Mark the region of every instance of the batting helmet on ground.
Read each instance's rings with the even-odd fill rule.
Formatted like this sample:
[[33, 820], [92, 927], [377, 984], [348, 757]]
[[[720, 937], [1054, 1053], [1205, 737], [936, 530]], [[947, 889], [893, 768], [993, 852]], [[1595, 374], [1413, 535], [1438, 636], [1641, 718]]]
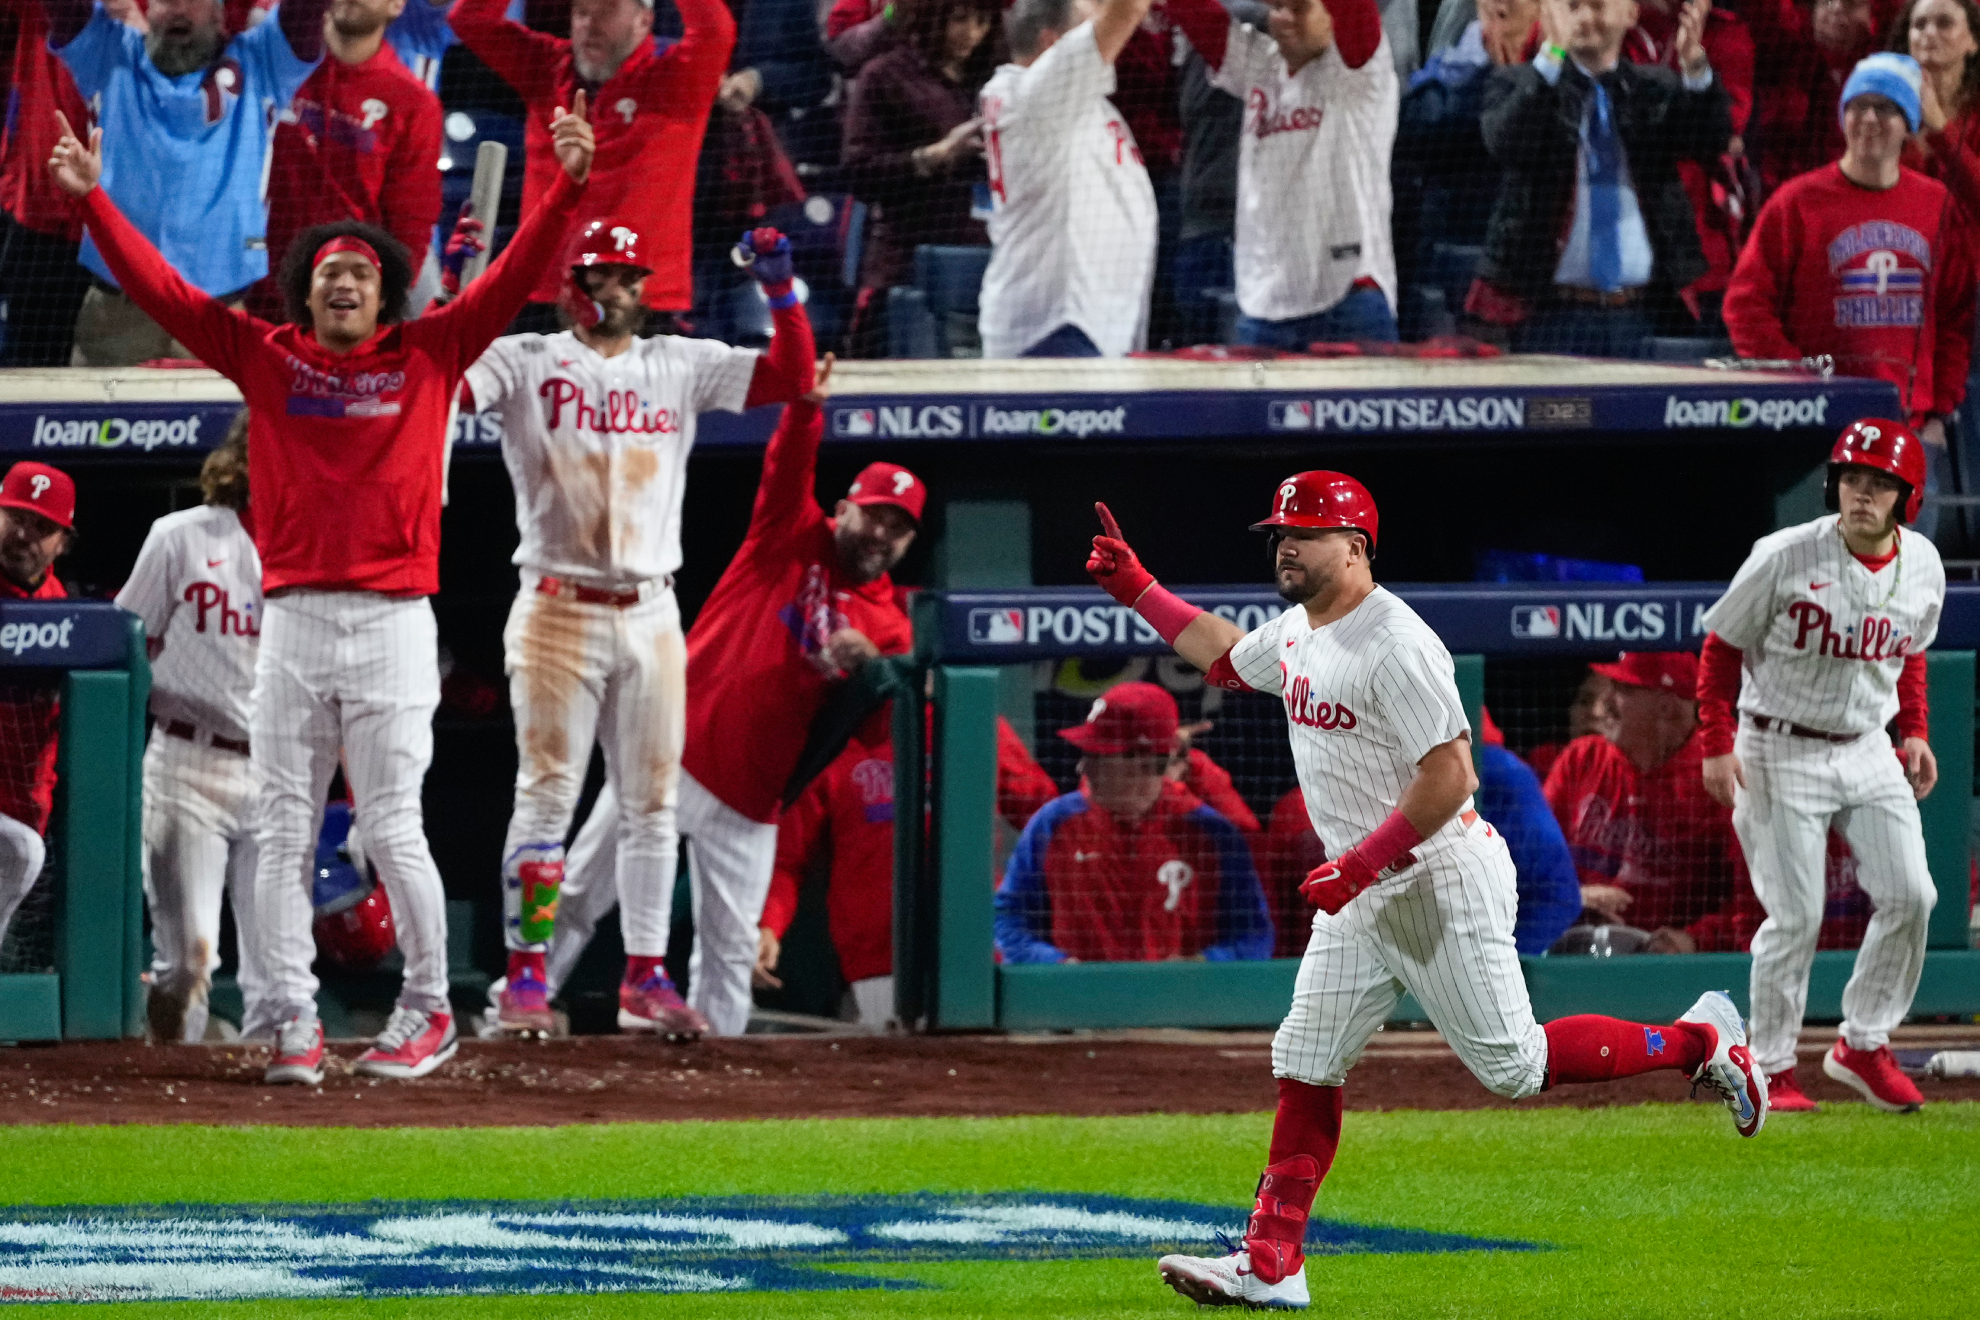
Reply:
[[1377, 543], [1378, 514], [1374, 498], [1358, 480], [1339, 472], [1320, 470], [1297, 473], [1280, 482], [1275, 493], [1273, 510], [1267, 518], [1251, 525], [1254, 531], [1276, 531], [1282, 528], [1348, 528], [1360, 531], [1366, 537], [1371, 559]]
[[360, 972], [374, 968], [396, 945], [396, 931], [387, 894], [357, 847], [349, 803], [333, 802], [326, 806], [312, 877], [313, 932], [319, 956], [342, 970]]
[[1831, 512], [1840, 511], [1839, 482], [1844, 468], [1851, 466], [1867, 467], [1895, 477], [1905, 485], [1898, 508], [1900, 520], [1908, 525], [1917, 518], [1924, 495], [1927, 465], [1923, 441], [1902, 422], [1875, 418], [1859, 420], [1846, 428], [1837, 439], [1829, 459], [1824, 503]]
[[588, 329], [604, 319], [604, 310], [593, 298], [580, 272], [591, 267], [618, 266], [630, 267], [648, 276], [654, 268], [643, 258], [641, 236], [635, 228], [615, 218], [608, 217], [595, 220], [585, 225], [570, 245], [568, 264], [571, 278], [564, 294], [565, 309], [573, 321]]

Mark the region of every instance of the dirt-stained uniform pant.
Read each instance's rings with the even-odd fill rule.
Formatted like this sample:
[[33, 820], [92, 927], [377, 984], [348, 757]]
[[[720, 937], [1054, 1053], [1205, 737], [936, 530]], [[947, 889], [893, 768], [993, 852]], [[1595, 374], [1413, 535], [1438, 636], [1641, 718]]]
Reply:
[[1482, 819], [1473, 822], [1463, 840], [1358, 896], [1336, 915], [1316, 914], [1313, 933], [1297, 974], [1291, 1008], [1274, 1037], [1274, 1075], [1320, 1086], [1339, 1086], [1406, 990], [1412, 995], [1470, 1071], [1494, 1094], [1519, 1099], [1542, 1090], [1548, 1057], [1547, 1035], [1534, 1018], [1513, 939], [1517, 900], [1514, 868], [1502, 838]]
[[681, 751], [685, 733], [685, 643], [673, 590], [656, 581], [644, 601], [623, 608], [540, 593], [538, 575], [526, 571], [503, 637], [520, 755], [514, 805], [503, 853], [505, 936], [509, 949], [543, 952], [562, 907], [558, 892], [566, 867], [564, 843], [578, 802], [594, 739], [601, 746], [609, 782], [616, 785], [616, 869], [626, 949], [633, 956], [664, 956], [678, 856], [677, 810]]
[[1928, 869], [1917, 803], [1887, 737], [1880, 731], [1840, 745], [1741, 725], [1735, 744], [1746, 786], [1736, 792], [1733, 820], [1758, 898], [1767, 915], [1752, 940], [1750, 1042], [1755, 1064], [1771, 1075], [1792, 1067], [1826, 900], [1826, 842], [1831, 822], [1841, 831], [1858, 863], [1858, 882], [1875, 908], [1842, 999], [1844, 1041], [1853, 1049], [1881, 1048], [1908, 1011], [1923, 971], [1929, 915], [1938, 896]]
[[183, 1040], [202, 1040], [208, 1019], [207, 986], [219, 960], [218, 945], [223, 892], [232, 895], [240, 956], [238, 979], [244, 1002], [243, 1036], [269, 1036], [277, 1024], [266, 1001], [267, 982], [260, 965], [260, 941], [253, 915], [256, 850], [249, 824], [256, 789], [249, 755], [167, 735], [162, 727], [154, 727], [143, 761], [144, 886], [152, 925], [154, 986], [188, 998]]
[[[758, 926], [774, 869], [777, 826], [754, 821], [719, 800], [688, 773], [682, 771], [678, 826], [687, 839], [691, 899], [696, 935], [689, 970], [688, 1002], [707, 1017], [716, 1035], [740, 1035], [746, 1030], [751, 1004], [750, 980], [758, 950]], [[576, 964], [597, 925], [618, 898], [615, 835], [621, 815], [614, 786], [608, 781], [571, 848], [557, 928], [545, 966], [550, 986], [558, 989]], [[662, 916], [671, 924], [671, 887]]]
[[368, 856], [386, 889], [406, 970], [398, 1005], [426, 1012], [449, 1012], [444, 890], [424, 833], [420, 790], [432, 757], [432, 724], [440, 689], [435, 620], [428, 600], [388, 598], [375, 593], [298, 590], [267, 599], [257, 659], [250, 736], [258, 789], [254, 829], [257, 848], [255, 919], [260, 931], [271, 1006], [277, 1019], [316, 1019], [312, 908], [307, 876], [320, 828], [325, 794], [342, 752]]

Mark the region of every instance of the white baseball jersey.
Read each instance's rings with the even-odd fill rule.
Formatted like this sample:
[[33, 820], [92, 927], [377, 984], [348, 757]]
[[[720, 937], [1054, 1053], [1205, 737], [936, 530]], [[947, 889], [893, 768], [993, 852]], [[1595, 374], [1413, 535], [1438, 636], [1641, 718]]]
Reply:
[[160, 720], [181, 719], [233, 740], [248, 738], [249, 704], [262, 619], [262, 572], [256, 545], [233, 509], [208, 505], [168, 515], [153, 523], [127, 582], [115, 597], [115, 603], [143, 619], [148, 639], [164, 644], [152, 667], [151, 711]]
[[1739, 708], [1743, 713], [1785, 720], [1829, 733], [1864, 734], [1885, 727], [1898, 710], [1897, 681], [1907, 655], [1927, 649], [1936, 636], [1945, 593], [1945, 573], [1936, 547], [1924, 537], [1900, 528], [1897, 556], [1874, 573], [1854, 557], [1844, 540], [1838, 515], [1828, 513], [1817, 519], [1759, 539], [1724, 594], [1705, 614], [1706, 627], [1745, 654]]
[[[1398, 597], [1379, 586], [1347, 616], [1315, 630], [1301, 605], [1292, 607], [1240, 640], [1230, 653], [1231, 664], [1245, 684], [1257, 692], [1280, 695], [1286, 710], [1296, 770], [1313, 826], [1331, 857], [1364, 838], [1393, 814], [1420, 761], [1431, 750], [1469, 732], [1449, 653], [1433, 631]], [[1464, 836], [1465, 825], [1453, 818], [1415, 850], [1421, 859], [1446, 849]], [[1459, 812], [1471, 810], [1469, 798]]]
[[1396, 265], [1391, 234], [1391, 156], [1398, 123], [1399, 85], [1387, 36], [1360, 69], [1350, 69], [1334, 46], [1292, 75], [1274, 39], [1254, 27], [1232, 22], [1225, 59], [1211, 81], [1246, 105], [1241, 139], [1234, 255], [1238, 304], [1246, 315], [1265, 320], [1283, 320], [1319, 313], [1344, 299], [1356, 279], [1373, 278], [1394, 308], [1397, 301]]
[[1107, 356], [1121, 356], [1145, 346], [1157, 235], [1157, 207], [1142, 156], [1125, 118], [1106, 98], [1115, 88], [1114, 66], [1100, 55], [1091, 21], [1062, 36], [1027, 68], [1011, 64], [1000, 67], [980, 94], [993, 207], [988, 229], [994, 249], [980, 293], [980, 326], [984, 358], [1014, 358], [1063, 325], [1075, 325]]
[[759, 354], [712, 341], [664, 335], [635, 340], [627, 352], [605, 358], [567, 331], [550, 335], [516, 335], [497, 339], [465, 375], [479, 410], [499, 411], [503, 421], [503, 454], [514, 485], [521, 542], [512, 562], [543, 573], [611, 588], [672, 574], [681, 565], [680, 518], [688, 455], [694, 441], [698, 413], [711, 410], [742, 411]]

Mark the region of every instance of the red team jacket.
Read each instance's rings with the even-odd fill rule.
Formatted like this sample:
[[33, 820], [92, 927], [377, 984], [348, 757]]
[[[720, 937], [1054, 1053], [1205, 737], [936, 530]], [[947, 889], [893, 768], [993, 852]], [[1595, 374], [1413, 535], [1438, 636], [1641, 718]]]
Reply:
[[[651, 308], [679, 311], [691, 307], [692, 207], [696, 163], [713, 100], [735, 44], [736, 25], [724, 0], [676, 0], [686, 30], [682, 39], [660, 55], [644, 42], [606, 83], [587, 90], [596, 145], [589, 195], [572, 216], [573, 226], [608, 216], [636, 228], [654, 272], [646, 281], [643, 301]], [[506, 0], [458, 0], [448, 18], [462, 43], [516, 91], [526, 105], [524, 211], [531, 211], [561, 173], [551, 148], [549, 126], [556, 106], [569, 106], [580, 84], [568, 41], [505, 20]], [[566, 277], [560, 263], [542, 262], [533, 301], [554, 302]]]
[[[60, 709], [58, 684], [0, 682], [0, 749], [0, 812], [33, 828], [39, 834], [45, 834], [51, 813], [56, 771]], [[0, 574], [0, 598], [29, 600], [66, 599], [66, 591], [51, 570], [37, 588], [27, 591]]]
[[416, 276], [430, 246], [441, 205], [441, 176], [435, 164], [440, 157], [442, 109], [436, 96], [402, 64], [387, 42], [372, 58], [353, 67], [327, 54], [280, 117], [274, 139], [269, 173], [267, 247], [272, 276], [258, 285], [250, 306], [275, 321], [285, 317], [275, 275], [294, 235], [311, 225], [349, 218], [385, 227], [408, 250]]
[[249, 460], [265, 592], [297, 587], [423, 597], [437, 592], [441, 500], [449, 417], [462, 375], [521, 309], [535, 273], [553, 264], [562, 249], [566, 223], [586, 191], [560, 172], [557, 183], [519, 229], [505, 253], [455, 301], [435, 313], [386, 327], [350, 354], [330, 354], [304, 326], [274, 325], [223, 305], [185, 283], [98, 187], [83, 200], [85, 220], [121, 286], [140, 307], [208, 364], [237, 385], [250, 409]]
[[1915, 427], [1929, 413], [1951, 413], [1964, 397], [1975, 310], [1975, 281], [1970, 238], [1963, 233], [1957, 209], [1944, 186], [1907, 168], [1893, 189], [1877, 192], [1853, 184], [1834, 163], [1790, 181], [1768, 200], [1736, 267], [1722, 307], [1728, 329], [1739, 355], [1770, 360], [1831, 353], [1844, 374], [1881, 377], [1895, 383], [1903, 408]]
[[4, 134], [0, 141], [0, 208], [28, 230], [80, 240], [82, 225], [72, 198], [55, 184], [47, 165], [60, 131], [52, 111], [60, 110], [80, 134], [86, 134], [91, 121], [67, 67], [47, 47], [48, 28], [40, 0], [0, 0], [0, 9], [8, 20], [17, 20]]
[[1327, 860], [1326, 852], [1313, 827], [1300, 787], [1292, 788], [1275, 803], [1258, 856], [1259, 869], [1276, 931], [1274, 957], [1295, 958], [1302, 956], [1311, 938], [1314, 910], [1300, 891], [1300, 886], [1310, 872]]
[[889, 575], [861, 585], [840, 580], [832, 526], [813, 493], [816, 458], [824, 424], [818, 406], [800, 401], [787, 406], [765, 452], [763, 469], [746, 538], [694, 621], [687, 637], [687, 724], [683, 768], [721, 801], [754, 821], [775, 822], [781, 794], [802, 752], [807, 733], [833, 682], [812, 661], [832, 633], [848, 626], [866, 635], [884, 655], [904, 654], [912, 648], [912, 631]]
[[1560, 824], [1583, 885], [1611, 885], [1628, 891], [1634, 900], [1623, 915], [1629, 925], [1653, 931], [1661, 927], [1682, 928], [1725, 905], [1733, 890], [1733, 859], [1738, 849], [1729, 811], [1706, 795], [1702, 779], [1703, 739], [1693, 735], [1670, 759], [1644, 775], [1616, 745], [1593, 733], [1573, 740], [1551, 767], [1543, 790]]

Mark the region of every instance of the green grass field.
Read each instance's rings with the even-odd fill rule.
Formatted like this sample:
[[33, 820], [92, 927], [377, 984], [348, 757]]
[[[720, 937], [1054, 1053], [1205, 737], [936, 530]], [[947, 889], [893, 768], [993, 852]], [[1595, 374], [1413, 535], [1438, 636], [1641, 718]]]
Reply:
[[[1364, 1317], [1745, 1315], [1772, 1318], [1971, 1315], [1980, 1205], [1980, 1104], [1934, 1104], [1918, 1116], [1890, 1117], [1853, 1104], [1771, 1122], [1758, 1140], [1738, 1141], [1719, 1109], [1702, 1105], [1580, 1111], [1353, 1114], [1316, 1213], [1331, 1219], [1543, 1242], [1546, 1252], [1333, 1256], [1309, 1261], [1315, 1315]], [[1031, 1190], [1158, 1198], [1247, 1207], [1271, 1120], [1266, 1115], [1097, 1119], [873, 1120], [604, 1126], [545, 1129], [13, 1128], [0, 1193], [10, 1205], [200, 1202], [360, 1202], [368, 1199], [634, 1197], [693, 1195]], [[857, 1267], [859, 1275], [907, 1278], [927, 1286], [914, 1291], [108, 1304], [91, 1312], [108, 1316], [439, 1317], [835, 1316], [1185, 1316], [1195, 1309], [1163, 1288], [1148, 1259], [958, 1262]]]

